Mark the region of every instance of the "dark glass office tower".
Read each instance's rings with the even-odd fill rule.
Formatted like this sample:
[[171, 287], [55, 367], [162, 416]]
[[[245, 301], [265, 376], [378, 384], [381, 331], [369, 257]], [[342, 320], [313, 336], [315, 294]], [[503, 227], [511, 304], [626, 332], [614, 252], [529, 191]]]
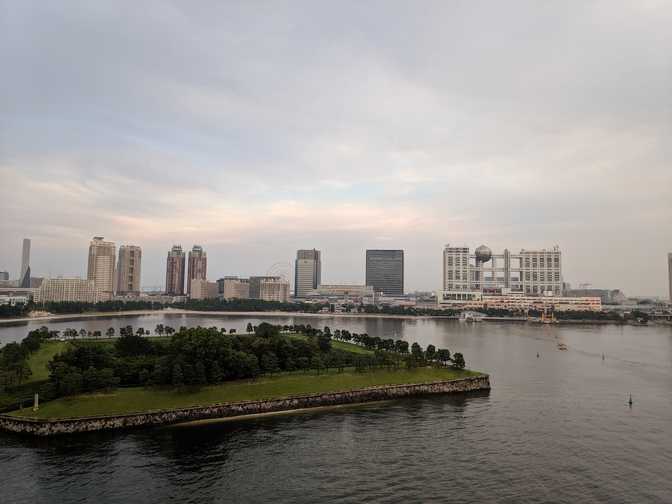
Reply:
[[391, 296], [399, 296], [404, 294], [404, 254], [403, 250], [366, 250], [366, 285], [373, 287], [375, 292], [383, 292], [383, 294]]

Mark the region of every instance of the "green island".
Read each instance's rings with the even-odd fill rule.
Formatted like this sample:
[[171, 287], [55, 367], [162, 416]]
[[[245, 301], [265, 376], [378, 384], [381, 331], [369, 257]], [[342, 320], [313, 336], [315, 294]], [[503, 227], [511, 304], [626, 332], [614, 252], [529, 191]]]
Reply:
[[[237, 402], [278, 399], [309, 395], [366, 389], [370, 387], [435, 383], [482, 375], [466, 369], [463, 355], [429, 345], [425, 350], [418, 344], [337, 330], [313, 328], [309, 325], [280, 326], [263, 323], [258, 326], [249, 326], [245, 334], [236, 334], [223, 328], [181, 328], [177, 330], [158, 324], [151, 338], [145, 329], [122, 328], [118, 337], [110, 330], [105, 334], [88, 335], [70, 329], [62, 335], [44, 328], [33, 331], [20, 343], [12, 343], [0, 349], [0, 405], [14, 405], [8, 416], [51, 420], [97, 416], [112, 416]], [[34, 411], [28, 394], [39, 393], [41, 400], [39, 409]]]

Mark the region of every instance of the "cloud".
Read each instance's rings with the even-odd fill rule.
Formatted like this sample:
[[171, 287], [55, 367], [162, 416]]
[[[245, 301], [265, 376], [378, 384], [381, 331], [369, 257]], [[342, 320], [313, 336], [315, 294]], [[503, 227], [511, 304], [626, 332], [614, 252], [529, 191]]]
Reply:
[[[163, 255], [172, 242], [200, 242], [223, 259], [211, 263], [231, 274], [231, 265], [245, 272], [270, 259], [260, 255], [264, 249], [275, 260], [290, 260], [296, 248], [322, 244], [333, 278], [359, 278], [363, 247], [384, 245], [407, 249], [408, 287], [428, 289], [440, 286], [440, 250], [445, 242], [509, 248], [562, 245], [566, 279], [625, 289], [629, 294], [665, 294], [665, 253], [672, 249], [671, 203], [672, 63], [665, 48], [672, 47], [672, 9], [666, 2], [466, 3], [429, 2], [420, 7], [394, 2], [342, 3], [280, 2], [264, 7], [243, 3], [188, 3], [155, 1], [141, 12], [120, 9], [114, 1], [47, 6], [37, 2], [10, 2], [0, 18], [0, 60], [3, 66], [3, 95], [0, 99], [0, 211], [12, 219], [1, 219], [0, 269], [16, 263], [20, 238], [32, 235], [35, 250], [54, 251], [33, 269], [66, 273], [75, 269], [90, 236], [97, 234], [146, 246], [145, 283], [161, 284]], [[622, 268], [623, 264], [647, 264], [647, 268]]]

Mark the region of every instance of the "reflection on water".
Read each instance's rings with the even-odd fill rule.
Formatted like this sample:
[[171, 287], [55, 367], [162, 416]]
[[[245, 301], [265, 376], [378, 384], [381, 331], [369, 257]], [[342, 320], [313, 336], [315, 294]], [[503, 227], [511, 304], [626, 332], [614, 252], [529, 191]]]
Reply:
[[[672, 417], [672, 329], [668, 327], [572, 326], [553, 327], [512, 324], [462, 324], [449, 320], [277, 317], [275, 323], [305, 323], [415, 341], [463, 352], [470, 367], [490, 371], [493, 388], [489, 394], [421, 398], [333, 410], [257, 418], [189, 427], [173, 427], [39, 439], [0, 434], [0, 481], [4, 502], [354, 502], [638, 502], [669, 502], [672, 441], [669, 422]], [[152, 329], [156, 324], [219, 326], [241, 330], [250, 322], [258, 323], [262, 318], [195, 316], [156, 316], [49, 323], [52, 328], [72, 327], [99, 330], [128, 324]], [[1, 341], [22, 339], [30, 326], [0, 328]], [[557, 341], [567, 344], [568, 351], [557, 350]], [[635, 404], [631, 410], [626, 401], [631, 392]]]

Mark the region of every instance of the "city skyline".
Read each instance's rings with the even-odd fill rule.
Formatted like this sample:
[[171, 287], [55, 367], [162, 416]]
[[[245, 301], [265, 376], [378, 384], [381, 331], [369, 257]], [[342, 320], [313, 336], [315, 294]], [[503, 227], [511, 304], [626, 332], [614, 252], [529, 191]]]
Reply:
[[[159, 261], [158, 267], [161, 271], [161, 279], [148, 281], [141, 272], [137, 272], [134, 277], [135, 286], [139, 280], [140, 291], [168, 291], [167, 275], [168, 263], [164, 252], [163, 258], [155, 258]], [[625, 291], [627, 295], [637, 297], [654, 297], [662, 299], [672, 299], [672, 253], [666, 253], [662, 261], [664, 272], [662, 293], [631, 292]], [[405, 279], [407, 264], [404, 264], [404, 278], [405, 292], [421, 291], [435, 291], [443, 289], [445, 285], [445, 244], [441, 250], [438, 264], [439, 276], [436, 285], [423, 288], [407, 287]], [[322, 251], [315, 250], [318, 254], [320, 266], [320, 281], [325, 284], [343, 284], [358, 285], [364, 283], [366, 277], [365, 270], [361, 277], [357, 277], [358, 263], [353, 264], [353, 275], [345, 280], [340, 279], [334, 280], [330, 277], [321, 278], [321, 265]], [[267, 272], [262, 268], [243, 272], [239, 271], [219, 270], [206, 278], [201, 278], [214, 281], [222, 278], [234, 276], [243, 278], [247, 277], [264, 276]], [[625, 290], [622, 286], [616, 285], [617, 281], [608, 286], [568, 279], [565, 273], [565, 254], [563, 253], [561, 279], [573, 288], [589, 287], [603, 289], [616, 289]], [[57, 273], [41, 274], [31, 272], [31, 278], [87, 278], [89, 274], [85, 260], [83, 273]], [[182, 278], [183, 294], [187, 294], [188, 287], [188, 274], [187, 253], [180, 248], [183, 254]], [[118, 258], [115, 254], [115, 267], [112, 273], [115, 292], [122, 293], [119, 287]], [[123, 244], [119, 248], [119, 253], [124, 248], [136, 249], [142, 261], [142, 270], [144, 274], [144, 255], [143, 246]], [[215, 256], [213, 261], [206, 259], [205, 247], [195, 244], [188, 254], [195, 250], [204, 255], [203, 259], [215, 264], [221, 264]], [[362, 250], [362, 264], [366, 270], [366, 250]], [[271, 261], [266, 268], [270, 269], [277, 264], [287, 261]], [[290, 282], [291, 288], [295, 289], [295, 279], [296, 271], [294, 271]], [[19, 281], [8, 268], [8, 275], [10, 280]], [[151, 270], [157, 270], [157, 264], [155, 260], [149, 264]], [[299, 252], [312, 252], [313, 248], [308, 251], [294, 249], [295, 256]], [[94, 237], [93, 241], [89, 241], [89, 247], [97, 239], [102, 241], [102, 237]], [[178, 289], [171, 293], [181, 295]], [[24, 239], [23, 244], [27, 240], [31, 244], [31, 239]], [[115, 248], [117, 242], [110, 242]], [[174, 245], [172, 252], [179, 246]], [[470, 247], [462, 243], [461, 247]], [[0, 271], [2, 271], [2, 263], [0, 263]], [[544, 246], [538, 249], [543, 250]]]
[[20, 263], [15, 244], [27, 235], [34, 239], [30, 265], [34, 275], [82, 275], [80, 244], [96, 232], [144, 248], [143, 285], [162, 285], [165, 273], [158, 259], [172, 243], [201, 244], [208, 250], [210, 270], [250, 275], [278, 261], [292, 261], [296, 249], [306, 243], [323, 251], [327, 282], [361, 282], [361, 250], [397, 248], [407, 251], [406, 289], [435, 289], [441, 274], [440, 252], [445, 243], [487, 243], [494, 251], [521, 245], [531, 249], [557, 243], [563, 249], [566, 281], [622, 289], [630, 294], [667, 296], [666, 254], [672, 249], [672, 211], [669, 139], [672, 133], [669, 108], [672, 79], [666, 47], [672, 47], [672, 5], [663, 3], [534, 4], [516, 10], [505, 4], [471, 2], [466, 4], [436, 3], [424, 9], [406, 9], [398, 5], [275, 5], [273, 18], [259, 18], [254, 5], [188, 9], [157, 3], [148, 18], [140, 21], [132, 10], [118, 13], [112, 5], [43, 7], [27, 3], [12, 10], [2, 32], [5, 107], [1, 116], [0, 175], [4, 188], [0, 229], [0, 268], [13, 272]]

